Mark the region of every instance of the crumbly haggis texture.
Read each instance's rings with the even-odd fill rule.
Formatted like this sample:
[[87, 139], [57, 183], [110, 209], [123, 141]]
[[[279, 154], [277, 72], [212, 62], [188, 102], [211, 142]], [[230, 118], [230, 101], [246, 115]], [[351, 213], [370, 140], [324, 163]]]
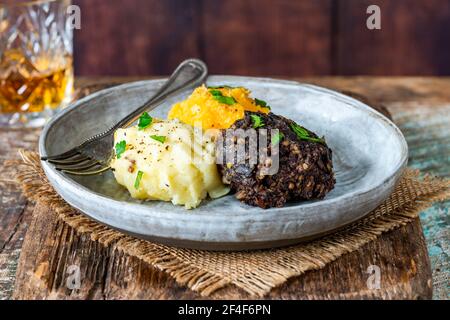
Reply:
[[[332, 152], [325, 144], [300, 140], [290, 127], [293, 121], [271, 113], [267, 115], [262, 113], [246, 112], [244, 119], [236, 121], [230, 129], [241, 129], [246, 130], [252, 128], [253, 124], [251, 114], [261, 117], [265, 129], [278, 129], [284, 136], [279, 143], [279, 168], [277, 173], [273, 175], [261, 175], [261, 171], [267, 163], [266, 159], [261, 159], [254, 165], [250, 165], [247, 160], [237, 164], [236, 157], [234, 162], [218, 166], [222, 176], [223, 182], [230, 185], [231, 189], [236, 192], [236, 198], [243, 202], [253, 206], [258, 206], [262, 208], [281, 207], [285, 205], [287, 201], [300, 200], [322, 199], [328, 192], [332, 190], [335, 184], [332, 162]], [[236, 137], [235, 143], [245, 143], [248, 149], [249, 139], [240, 139]], [[268, 158], [273, 150], [269, 141], [267, 156]], [[225, 144], [222, 155], [226, 154], [227, 148], [234, 148]], [[311, 137], [318, 138], [315, 134], [308, 130]], [[225, 129], [221, 132], [225, 139]]]

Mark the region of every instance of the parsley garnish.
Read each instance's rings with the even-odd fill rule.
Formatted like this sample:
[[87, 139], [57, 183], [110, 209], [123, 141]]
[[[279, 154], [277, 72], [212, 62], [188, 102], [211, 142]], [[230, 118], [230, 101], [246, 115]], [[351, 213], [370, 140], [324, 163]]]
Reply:
[[213, 89], [208, 91], [214, 96], [222, 96], [222, 92], [219, 90]]
[[165, 136], [151, 135], [150, 137], [155, 140], [161, 143], [164, 143], [166, 139], [166, 137]]
[[138, 171], [135, 181], [134, 185], [135, 189], [138, 189], [142, 178], [143, 177], [143, 173], [142, 171]]
[[216, 100], [221, 103], [229, 105], [232, 105], [236, 103], [236, 101], [233, 97], [221, 96], [213, 96], [215, 100]]
[[257, 115], [253, 114], [251, 114], [250, 117], [252, 121], [253, 125], [253, 129], [254, 128], [256, 129], [264, 126], [264, 123], [261, 117]]
[[115, 145], [115, 152], [118, 160], [119, 158], [120, 160], [121, 155], [125, 152], [126, 148], [126, 142], [127, 141], [123, 140], [121, 141]]
[[282, 132], [278, 132], [275, 136], [272, 137], [272, 145], [276, 145], [284, 138], [284, 134]]
[[142, 130], [146, 128], [152, 124], [153, 118], [146, 112], [145, 112], [140, 116], [139, 120], [138, 125], [139, 130]]
[[291, 123], [293, 124], [290, 124], [290, 127], [300, 140], [302, 140], [319, 143], [324, 144], [326, 144], [325, 143], [324, 139], [319, 138], [311, 137], [308, 131], [299, 125], [295, 123]]
[[222, 92], [218, 90], [214, 89], [209, 90], [209, 91], [215, 100], [216, 100], [221, 103], [229, 105], [232, 105], [236, 103], [236, 100], [232, 97], [223, 96]]
[[268, 106], [266, 101], [255, 98], [254, 100], [256, 105], [260, 106], [261, 107], [266, 108], [270, 110], [271, 109], [270, 106]]

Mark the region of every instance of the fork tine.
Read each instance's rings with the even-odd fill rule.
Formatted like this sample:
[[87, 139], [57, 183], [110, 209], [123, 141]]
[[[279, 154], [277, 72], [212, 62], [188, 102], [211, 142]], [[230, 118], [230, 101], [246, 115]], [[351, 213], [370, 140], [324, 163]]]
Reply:
[[99, 174], [106, 171], [110, 169], [110, 167], [108, 166], [106, 167], [102, 167], [96, 170], [90, 170], [92, 171], [86, 170], [77, 171], [67, 170], [62, 170], [62, 172], [74, 175], [85, 176], [94, 175]]
[[80, 154], [78, 154], [76, 155], [63, 160], [48, 160], [48, 162], [55, 164], [75, 164], [88, 160], [92, 159], [90, 158]]
[[70, 170], [75, 171], [89, 169], [100, 163], [96, 160], [93, 160], [87, 159], [87, 163], [86, 161], [81, 162], [74, 165], [57, 165], [54, 167], [58, 170]]
[[45, 161], [50, 160], [62, 160], [67, 159], [80, 153], [79, 152], [76, 148], [63, 153], [56, 155], [51, 156], [47, 156], [41, 157], [41, 160]]

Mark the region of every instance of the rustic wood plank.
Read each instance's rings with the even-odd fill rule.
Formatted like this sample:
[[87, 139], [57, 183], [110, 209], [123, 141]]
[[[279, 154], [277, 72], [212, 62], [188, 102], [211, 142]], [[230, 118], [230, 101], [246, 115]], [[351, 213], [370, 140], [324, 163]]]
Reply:
[[31, 218], [33, 205], [29, 204], [14, 181], [15, 168], [6, 165], [8, 160], [17, 159], [19, 156], [17, 152], [19, 148], [35, 149], [38, 130], [16, 130], [0, 129], [0, 144], [3, 146], [0, 150], [0, 171], [3, 175], [0, 179], [0, 300], [9, 298], [11, 296], [14, 282], [14, 276], [16, 272], [17, 262], [19, 256], [20, 250], [27, 226]]
[[202, 50], [212, 73], [221, 74], [270, 75], [280, 75], [291, 76], [300, 74], [305, 75], [317, 75], [330, 74], [331, 70], [330, 52], [331, 0], [301, 1], [280, 0], [275, 2], [268, 0], [251, 0], [245, 1], [230, 0], [226, 1], [203, 1], [204, 21], [202, 38], [204, 43]]
[[117, 0], [99, 1], [77, 0], [73, 2], [81, 7], [82, 15], [82, 29], [76, 31], [74, 40], [75, 52], [75, 74], [92, 75], [143, 75], [150, 74], [154, 75], [170, 73], [174, 67], [187, 57], [194, 56], [199, 56], [198, 39], [198, 33], [200, 20], [199, 2], [195, 0], [180, 1], [174, 0], [137, 0], [127, 1]]
[[[59, 222], [55, 213], [39, 203], [34, 212], [34, 216], [25, 240], [18, 269], [14, 298], [21, 299], [205, 299], [196, 293], [180, 286], [164, 273], [134, 258], [125, 258], [119, 253], [95, 244], [86, 237], [77, 235], [72, 228]], [[363, 299], [367, 298], [388, 299], [430, 299], [432, 294], [431, 273], [420, 222], [417, 218], [413, 223], [385, 234], [357, 251], [347, 254], [320, 270], [308, 272], [302, 276], [294, 278], [270, 292], [266, 299]], [[70, 275], [68, 266], [76, 266], [94, 276], [90, 278], [81, 279], [80, 288], [76, 290], [70, 290], [66, 285]], [[245, 299], [249, 297], [246, 293], [236, 287], [227, 287], [216, 292], [208, 299]], [[378, 266], [381, 271], [381, 284], [379, 289], [369, 289], [367, 285], [367, 268], [372, 265]], [[127, 264], [126, 270], [120, 267]]]
[[[450, 77], [394, 77], [350, 76], [326, 76], [322, 77], [291, 77], [286, 79], [318, 85], [340, 91], [353, 92], [361, 95], [373, 102], [382, 104], [386, 106], [394, 112], [397, 107], [401, 107], [403, 109], [418, 105], [425, 109], [432, 108], [437, 105], [445, 104], [450, 102]], [[120, 83], [149, 79], [162, 78], [160, 77], [79, 77], [76, 81], [77, 87], [81, 87], [101, 84]]]
[[[449, 53], [450, 49], [447, 32], [450, 27], [450, 2], [446, 0], [413, 1], [403, 0], [318, 0], [310, 1], [230, 0], [224, 1], [212, 0], [156, 0], [98, 1], [74, 0], [82, 8], [82, 29], [75, 32], [75, 66], [77, 75], [144, 75], [167, 74], [182, 59], [189, 56], [196, 56], [205, 60], [216, 74], [279, 75], [283, 76], [306, 75], [450, 75]], [[380, 5], [382, 12], [382, 30], [371, 31], [366, 28], [367, 7], [374, 4]]]
[[169, 73], [183, 58], [193, 56], [204, 59], [214, 73], [259, 75], [263, 74], [291, 76], [296, 74], [311, 75], [331, 74], [331, 0], [299, 1], [284, 0], [275, 2], [267, 0], [257, 0], [241, 1], [236, 0], [220, 1], [191, 0], [181, 1], [136, 0], [124, 1], [115, 0], [94, 2], [85, 0], [75, 0], [74, 3], [80, 6], [82, 11], [82, 29], [75, 32], [75, 70], [77, 75], [153, 75]]
[[[335, 30], [336, 54], [336, 61], [335, 74], [344, 75], [440, 75], [449, 74], [450, 69], [448, 31], [450, 27], [450, 1], [444, 0], [410, 1], [406, 0], [346, 0], [337, 2], [337, 18]], [[368, 30], [366, 26], [366, 9], [373, 4], [380, 6], [382, 23], [381, 30]]]

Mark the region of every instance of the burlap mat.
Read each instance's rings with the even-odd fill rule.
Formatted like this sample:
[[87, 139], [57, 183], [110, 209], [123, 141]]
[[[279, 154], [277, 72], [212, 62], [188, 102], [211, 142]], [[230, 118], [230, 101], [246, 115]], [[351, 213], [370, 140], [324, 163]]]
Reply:
[[207, 296], [216, 290], [228, 285], [234, 285], [255, 296], [264, 296], [273, 288], [285, 282], [288, 278], [301, 275], [309, 270], [319, 269], [343, 255], [358, 249], [367, 243], [375, 239], [382, 233], [406, 224], [418, 216], [420, 212], [436, 201], [450, 198], [450, 181], [427, 176], [421, 177], [420, 172], [407, 169], [395, 190], [385, 202], [365, 218], [321, 239], [285, 248], [247, 252], [214, 252], [176, 248], [153, 243], [128, 236], [102, 225], [86, 217], [70, 206], [57, 194], [49, 183], [41, 167], [38, 153], [21, 151], [20, 173], [17, 178], [28, 198], [37, 201], [43, 202], [57, 212], [59, 219], [71, 226], [79, 233], [90, 236], [91, 240], [100, 243], [109, 248], [121, 251], [126, 255], [133, 256], [169, 274], [180, 284]]

